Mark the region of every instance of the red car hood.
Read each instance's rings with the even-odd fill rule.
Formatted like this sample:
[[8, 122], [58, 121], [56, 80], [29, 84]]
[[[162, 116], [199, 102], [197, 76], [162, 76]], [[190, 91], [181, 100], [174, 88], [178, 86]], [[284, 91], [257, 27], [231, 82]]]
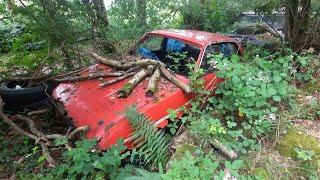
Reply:
[[[105, 149], [116, 143], [119, 138], [127, 139], [131, 134], [132, 130], [124, 114], [126, 107], [132, 105], [136, 105], [139, 111], [147, 116], [159, 126], [165, 126], [167, 111], [169, 109], [176, 109], [185, 104], [191, 99], [191, 94], [183, 94], [182, 90], [176, 87], [165, 79], [161, 79], [158, 84], [157, 89], [158, 90], [155, 97], [145, 97], [145, 91], [148, 81], [144, 80], [134, 88], [133, 92], [126, 98], [117, 98], [117, 92], [130, 78], [121, 81], [104, 88], [99, 88], [100, 80], [90, 80], [73, 83], [60, 84], [53, 92], [53, 97], [63, 103], [69, 117], [72, 118], [73, 122], [76, 127], [85, 126], [89, 126], [89, 130], [87, 134], [87, 138], [97, 138], [101, 139], [99, 144], [102, 149]], [[112, 69], [102, 64], [98, 64], [89, 68], [84, 74], [87, 74], [91, 72], [103, 71], [104, 72], [112, 71]], [[175, 75], [181, 82], [188, 83], [188, 79], [179, 75]], [[104, 78], [105, 81], [113, 78]]]

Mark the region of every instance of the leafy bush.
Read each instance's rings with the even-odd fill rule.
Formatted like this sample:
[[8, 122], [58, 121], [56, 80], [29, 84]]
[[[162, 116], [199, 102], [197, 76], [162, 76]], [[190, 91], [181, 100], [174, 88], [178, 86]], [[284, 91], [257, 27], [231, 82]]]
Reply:
[[63, 161], [56, 169], [54, 169], [50, 175], [57, 178], [77, 179], [78, 178], [85, 179], [92, 178], [99, 179], [103, 179], [108, 178], [115, 179], [122, 176], [128, 176], [125, 174], [133, 170], [129, 165], [121, 169], [121, 161], [129, 155], [128, 153], [121, 153], [126, 149], [123, 145], [123, 141], [119, 141], [117, 145], [112, 146], [108, 151], [102, 153], [95, 149], [96, 144], [97, 140], [84, 140], [76, 142], [76, 148], [71, 149], [70, 151], [65, 151]]
[[187, 151], [182, 159], [178, 161], [176, 160], [170, 162], [170, 168], [168, 172], [164, 175], [161, 177], [164, 179], [211, 179], [213, 176], [214, 172], [217, 168], [219, 164], [218, 163], [213, 161], [212, 159], [212, 155], [204, 155], [201, 151], [195, 156], [194, 156]]
[[0, 23], [0, 53], [6, 53], [10, 51], [12, 47], [12, 43], [13, 43], [15, 37], [19, 35], [23, 32], [23, 28], [21, 26], [15, 25], [6, 25], [2, 23]]

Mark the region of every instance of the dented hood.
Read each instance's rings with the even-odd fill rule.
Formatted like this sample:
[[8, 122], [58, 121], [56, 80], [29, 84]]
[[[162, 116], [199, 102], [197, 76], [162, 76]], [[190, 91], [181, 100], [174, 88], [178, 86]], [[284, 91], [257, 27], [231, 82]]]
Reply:
[[[87, 138], [96, 138], [100, 139], [100, 144], [101, 149], [105, 149], [116, 143], [119, 138], [127, 139], [131, 135], [132, 130], [124, 114], [126, 108], [131, 105], [136, 105], [139, 111], [147, 116], [159, 126], [164, 126], [166, 122], [164, 117], [167, 115], [167, 109], [176, 109], [183, 105], [191, 99], [191, 96], [183, 93], [182, 90], [176, 87], [165, 79], [161, 78], [157, 86], [157, 92], [154, 98], [145, 96], [145, 91], [148, 83], [147, 79], [138, 84], [127, 98], [117, 98], [117, 92], [130, 78], [124, 80], [103, 88], [99, 88], [100, 81], [106, 81], [112, 79], [112, 77], [103, 79], [90, 80], [73, 83], [67, 83], [58, 85], [53, 92], [53, 97], [62, 102], [67, 112], [67, 116], [71, 118], [76, 127], [85, 126], [89, 126], [89, 130], [87, 134]], [[113, 70], [107, 66], [101, 64], [97, 64], [89, 68], [82, 75], [94, 72], [110, 72]], [[181, 82], [188, 83], [188, 79], [179, 75], [175, 75]]]

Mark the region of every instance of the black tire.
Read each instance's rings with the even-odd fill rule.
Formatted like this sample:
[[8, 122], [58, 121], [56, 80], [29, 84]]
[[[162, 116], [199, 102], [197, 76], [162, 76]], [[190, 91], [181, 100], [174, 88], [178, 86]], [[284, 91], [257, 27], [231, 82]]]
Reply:
[[48, 103], [48, 95], [50, 95], [52, 91], [52, 87], [49, 83], [44, 83], [37, 85], [33, 87], [29, 87], [25, 88], [17, 89], [12, 88], [12, 84], [15, 84], [15, 82], [4, 82], [0, 84], [0, 94], [4, 102], [5, 103], [4, 108], [10, 110], [22, 110], [26, 108], [28, 109], [32, 109], [40, 106], [44, 104]]

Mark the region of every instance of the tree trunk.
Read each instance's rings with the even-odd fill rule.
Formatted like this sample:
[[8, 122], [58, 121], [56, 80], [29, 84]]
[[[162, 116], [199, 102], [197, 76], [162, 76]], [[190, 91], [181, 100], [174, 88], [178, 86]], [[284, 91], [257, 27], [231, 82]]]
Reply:
[[82, 0], [82, 2], [86, 8], [86, 13], [92, 25], [93, 29], [93, 33], [94, 41], [96, 41], [95, 38], [99, 38], [98, 44], [102, 47], [99, 47], [106, 53], [110, 53], [115, 52], [115, 47], [111, 41], [109, 35], [110, 31], [109, 22], [106, 9], [103, 0]]
[[136, 0], [136, 7], [137, 17], [138, 27], [142, 27], [140, 28], [145, 29], [147, 24], [146, 20], [147, 18], [146, 7], [147, 9], [147, 1], [145, 0]]
[[109, 29], [109, 21], [107, 15], [107, 13], [103, 0], [93, 0], [94, 7], [96, 12], [96, 18], [99, 23], [99, 25], [103, 26], [105, 29]]
[[307, 48], [302, 46], [304, 46], [304, 44], [309, 44], [305, 41], [309, 41], [307, 34], [309, 25], [310, 19], [311, 0], [288, 0], [286, 1], [285, 10], [285, 17], [284, 30], [285, 40], [288, 44], [290, 48], [294, 50], [298, 50], [302, 48]]

